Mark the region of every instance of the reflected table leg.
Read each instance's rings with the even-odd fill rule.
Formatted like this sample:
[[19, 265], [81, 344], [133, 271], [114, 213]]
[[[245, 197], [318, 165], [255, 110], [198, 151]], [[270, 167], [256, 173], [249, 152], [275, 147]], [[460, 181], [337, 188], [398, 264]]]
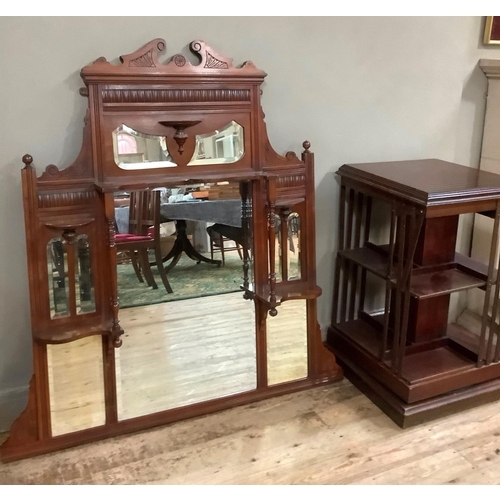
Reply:
[[203, 262], [216, 265], [220, 267], [222, 261], [210, 259], [202, 255], [195, 250], [187, 236], [186, 227], [186, 220], [176, 220], [176, 230], [177, 236], [171, 251], [161, 260], [165, 263], [172, 259], [172, 260], [166, 267], [167, 272], [175, 266], [180, 258], [183, 251], [189, 258], [190, 258], [198, 263]]

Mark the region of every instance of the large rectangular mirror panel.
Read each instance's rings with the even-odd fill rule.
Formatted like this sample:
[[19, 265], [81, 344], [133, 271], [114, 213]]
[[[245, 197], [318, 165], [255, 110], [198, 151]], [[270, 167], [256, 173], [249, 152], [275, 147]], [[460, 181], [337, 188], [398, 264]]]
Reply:
[[245, 255], [251, 255], [250, 240], [243, 237], [242, 206], [239, 183], [222, 182], [217, 183], [170, 186], [153, 190], [115, 193], [115, 206], [118, 294], [120, 303], [120, 325], [124, 329], [123, 344], [115, 353], [119, 421], [253, 390], [256, 386], [256, 342], [255, 307], [253, 301], [244, 300], [242, 290]]

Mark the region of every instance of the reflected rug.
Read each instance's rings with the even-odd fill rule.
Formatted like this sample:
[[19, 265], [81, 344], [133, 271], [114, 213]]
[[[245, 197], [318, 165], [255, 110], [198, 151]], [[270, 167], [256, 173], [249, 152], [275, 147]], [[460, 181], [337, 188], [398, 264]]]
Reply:
[[186, 299], [234, 292], [239, 290], [243, 280], [242, 262], [238, 255], [225, 255], [225, 266], [218, 267], [202, 262], [198, 264], [183, 254], [176, 266], [169, 271], [168, 278], [174, 293], [168, 294], [166, 291], [156, 267], [152, 268], [153, 273], [158, 289], [151, 289], [146, 282], [140, 283], [131, 264], [127, 263], [122, 263], [117, 266], [119, 299], [120, 308], [126, 308]]

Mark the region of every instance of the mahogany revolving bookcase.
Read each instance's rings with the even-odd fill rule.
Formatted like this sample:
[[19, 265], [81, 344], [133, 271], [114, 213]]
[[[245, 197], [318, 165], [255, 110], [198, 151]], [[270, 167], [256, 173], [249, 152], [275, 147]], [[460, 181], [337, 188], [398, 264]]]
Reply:
[[[348, 378], [401, 427], [410, 426], [500, 397], [500, 348], [498, 323], [500, 283], [498, 268], [498, 236], [500, 216], [500, 176], [436, 159], [423, 160], [343, 165], [337, 172], [341, 179], [338, 244], [334, 282], [332, 322], [328, 332], [327, 345], [336, 355]], [[476, 262], [456, 251], [459, 216], [468, 212], [493, 219], [489, 263]], [[458, 296], [466, 301], [469, 290], [482, 289], [484, 299], [483, 312], [478, 331], [469, 331], [457, 320]]]

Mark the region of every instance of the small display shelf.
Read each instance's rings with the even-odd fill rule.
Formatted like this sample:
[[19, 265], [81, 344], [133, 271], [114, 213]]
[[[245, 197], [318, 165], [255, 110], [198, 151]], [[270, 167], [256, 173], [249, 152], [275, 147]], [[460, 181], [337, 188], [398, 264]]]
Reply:
[[363, 247], [339, 251], [339, 256], [354, 263], [362, 268], [367, 270], [379, 277], [384, 279], [388, 277], [389, 263], [389, 258], [387, 252], [380, 247], [367, 243], [367, 245]]
[[[344, 165], [337, 172], [341, 179], [338, 251], [335, 270], [332, 321], [325, 344], [334, 352], [349, 378], [402, 427], [408, 426], [500, 396], [500, 326], [493, 320], [500, 312], [500, 282], [497, 278], [500, 216], [500, 176], [439, 160], [430, 160]], [[488, 266], [455, 252], [459, 214], [478, 213], [495, 219]], [[484, 290], [484, 310], [480, 332], [472, 332], [450, 320], [450, 298], [452, 294], [474, 289]], [[382, 215], [375, 210], [384, 205], [388, 207], [387, 228], [381, 229]], [[371, 233], [389, 235], [385, 242], [372, 241]], [[371, 230], [373, 219], [377, 223], [375, 232]]]
[[[422, 268], [413, 271], [410, 283], [410, 294], [419, 299], [423, 299], [465, 290], [486, 285], [486, 276], [480, 277], [473, 270], [455, 262], [446, 265]], [[365, 247], [341, 251], [338, 254], [345, 259], [383, 279], [387, 279], [389, 270], [389, 258], [387, 253], [383, 248], [368, 243]], [[390, 278], [392, 283], [396, 283], [395, 269], [396, 265], [394, 261]]]
[[241, 286], [241, 289], [247, 293], [247, 298], [254, 298], [264, 303], [270, 308], [278, 305], [287, 300], [308, 299], [314, 299], [320, 296], [322, 292], [321, 288], [313, 283], [301, 281], [296, 282], [280, 282], [275, 284], [275, 297], [273, 302], [271, 294], [271, 290], [269, 284], [265, 284], [259, 287], [249, 284], [247, 287]]
[[485, 287], [486, 281], [471, 275], [465, 270], [454, 267], [453, 268], [442, 270], [431, 270], [424, 273], [413, 275], [410, 284], [410, 294], [419, 299], [424, 299], [452, 293], [478, 287]]
[[[413, 272], [410, 284], [410, 292], [412, 296], [421, 299], [429, 298], [479, 287], [484, 287], [486, 283], [486, 276], [478, 277], [475, 271], [457, 263], [449, 263], [445, 267], [441, 266], [426, 268], [421, 268]], [[387, 253], [380, 247], [372, 245], [339, 252], [340, 257], [345, 259], [383, 279], [388, 278], [389, 266], [389, 259]], [[396, 283], [396, 278], [393, 271], [390, 276], [391, 282]], [[392, 269], [396, 267], [394, 262]]]

